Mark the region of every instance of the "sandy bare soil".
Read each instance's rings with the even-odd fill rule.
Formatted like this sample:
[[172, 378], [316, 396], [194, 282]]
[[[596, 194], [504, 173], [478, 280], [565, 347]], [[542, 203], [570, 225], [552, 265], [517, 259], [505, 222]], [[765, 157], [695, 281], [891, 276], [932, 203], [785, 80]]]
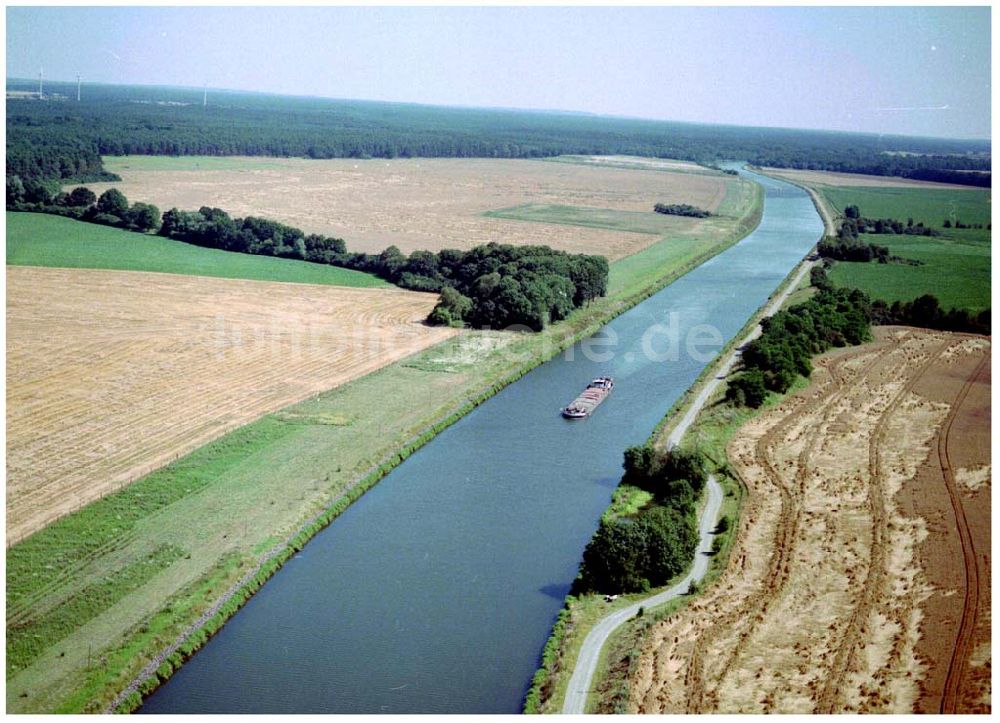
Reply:
[[765, 167], [763, 171], [768, 175], [816, 187], [894, 187], [917, 188], [955, 188], [967, 190], [974, 187], [953, 184], [916, 180], [899, 177], [803, 170]]
[[453, 335], [456, 330], [428, 327], [420, 323], [437, 301], [436, 295], [394, 290], [347, 288], [118, 271], [7, 267], [7, 541], [8, 545], [59, 517], [257, 417], [351, 380]]
[[701, 712], [843, 712], [980, 711], [989, 709], [989, 540], [989, 429], [989, 342], [986, 338], [895, 327], [876, 329], [876, 343], [830, 353], [817, 361], [811, 386], [743, 426], [729, 445], [729, 459], [749, 490], [730, 564], [718, 582], [692, 603], [653, 628], [642, 651], [637, 675], [631, 682], [631, 710], [646, 713]]
[[[454, 159], [345, 160], [266, 159], [235, 159], [227, 159], [226, 170], [199, 170], [191, 158], [191, 170], [157, 170], [141, 159], [108, 159], [108, 166], [124, 178], [122, 183], [89, 185], [97, 194], [114, 185], [130, 199], [154, 203], [163, 210], [173, 207], [191, 211], [206, 205], [222, 208], [234, 216], [257, 215], [291, 224], [306, 231], [343, 237], [352, 251], [378, 252], [393, 244], [407, 253], [417, 249], [468, 248], [491, 241], [519, 244], [546, 244], [562, 250], [605, 255], [612, 260], [634, 253], [659, 240], [656, 235], [596, 228], [483, 217], [484, 212], [529, 204], [579, 206], [650, 213], [655, 203], [687, 203], [715, 211], [726, 195], [726, 176], [692, 172], [695, 166], [675, 164], [651, 169], [523, 160]], [[678, 217], [672, 220], [679, 228], [690, 232], [699, 222]]]

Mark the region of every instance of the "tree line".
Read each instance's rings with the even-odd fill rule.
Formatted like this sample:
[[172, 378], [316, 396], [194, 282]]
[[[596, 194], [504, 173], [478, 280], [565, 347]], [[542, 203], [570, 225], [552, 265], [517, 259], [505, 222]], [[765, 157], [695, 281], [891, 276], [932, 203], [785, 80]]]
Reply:
[[579, 575], [574, 585], [575, 593], [594, 592], [613, 594], [642, 591], [663, 585], [685, 569], [694, 557], [699, 541], [695, 510], [707, 480], [705, 457], [697, 451], [678, 449], [662, 452], [647, 444], [626, 450], [624, 457], [624, 474], [619, 484], [635, 486], [654, 495], [651, 504], [633, 516], [603, 520], [585, 549]]
[[609, 266], [605, 257], [561, 252], [546, 246], [520, 246], [492, 243], [465, 251], [450, 249], [434, 252], [417, 250], [407, 256], [393, 245], [378, 254], [349, 252], [343, 239], [305, 233], [298, 228], [260, 217], [231, 218], [223, 209], [203, 207], [196, 211], [169, 210], [161, 215], [155, 206], [136, 202], [130, 206], [125, 196], [115, 188], [104, 192], [99, 198], [85, 186], [54, 196], [44, 182], [7, 177], [7, 207], [12, 210], [43, 212], [142, 232], [159, 230], [160, 235], [201, 246], [242, 253], [273, 256], [332, 265], [371, 273], [405, 289], [440, 293], [440, 299], [428, 318], [431, 324], [496, 328], [521, 327], [537, 331], [552, 322], [564, 319], [575, 309], [606, 294]]
[[952, 308], [947, 310], [941, 307], [939, 300], [933, 295], [927, 294], [909, 302], [896, 301], [891, 304], [883, 300], [874, 300], [871, 307], [872, 322], [879, 325], [904, 325], [943, 330], [990, 335], [991, 331], [991, 310], [986, 309], [977, 314], [972, 314], [966, 309]]
[[667, 204], [657, 203], [654, 207], [654, 211], [661, 214], [703, 218], [711, 216], [710, 212], [688, 204]]
[[[201, 107], [201, 89], [90, 85], [82, 102], [7, 101], [7, 172], [25, 178], [108, 180], [100, 161], [101, 155], [237, 155], [321, 158], [479, 157], [494, 158], [537, 158], [568, 154], [601, 155], [621, 154], [680, 159], [711, 165], [724, 158], [743, 158], [757, 165], [901, 176], [989, 186], [990, 143], [983, 142], [637, 120], [575, 114], [454, 108], [210, 91], [208, 107]], [[50, 83], [52, 91], [75, 95], [75, 86]], [[8, 80], [9, 89], [30, 88], [33, 81]]]
[[427, 319], [431, 324], [501, 328], [521, 326], [538, 331], [549, 323], [563, 319], [575, 309], [606, 293], [609, 266], [605, 257], [561, 252], [545, 246], [520, 246], [492, 243], [465, 251], [450, 249], [434, 252], [418, 250], [406, 256], [394, 245], [378, 254], [348, 252], [344, 240], [304, 233], [299, 229], [259, 217], [232, 218], [222, 209], [202, 207], [198, 212], [184, 212], [173, 208], [164, 214], [160, 234], [199, 245], [244, 253], [271, 255], [333, 265], [371, 273], [401, 287], [417, 291], [440, 292], [440, 300]]
[[138, 202], [130, 205], [126, 197], [116, 189], [109, 189], [98, 197], [87, 187], [79, 187], [69, 192], [53, 193], [46, 184], [35, 180], [21, 181], [18, 176], [7, 177], [6, 192], [6, 206], [9, 210], [45, 213], [63, 216], [83, 221], [116, 227], [138, 232], [156, 231], [160, 228], [161, 216], [159, 209], [154, 205]]
[[905, 223], [900, 220], [888, 218], [880, 219], [875, 219], [863, 217], [857, 205], [847, 205], [844, 211], [844, 220], [841, 225], [840, 233], [856, 237], [861, 233], [876, 234], [890, 234], [932, 236], [939, 236], [940, 232], [932, 227], [925, 226], [923, 222], [914, 223], [914, 219], [910, 216]]
[[765, 400], [769, 391], [785, 393], [799, 375], [809, 378], [812, 370], [811, 357], [834, 347], [859, 344], [870, 339], [871, 303], [867, 295], [857, 289], [822, 289], [809, 300], [781, 311], [761, 321], [762, 334], [746, 345], [742, 352], [742, 371], [729, 380], [726, 399], [740, 406], [759, 407]]

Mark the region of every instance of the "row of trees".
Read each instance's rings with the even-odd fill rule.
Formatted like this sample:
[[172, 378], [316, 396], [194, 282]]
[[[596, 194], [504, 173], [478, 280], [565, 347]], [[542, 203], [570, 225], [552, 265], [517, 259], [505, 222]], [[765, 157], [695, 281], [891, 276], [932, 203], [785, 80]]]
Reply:
[[667, 204], [657, 203], [654, 207], [654, 211], [661, 214], [703, 218], [711, 216], [710, 212], [688, 204]]
[[925, 226], [923, 222], [914, 223], [912, 216], [905, 223], [897, 219], [886, 218], [874, 219], [861, 216], [859, 207], [855, 205], [845, 207], [844, 219], [839, 230], [839, 235], [855, 237], [862, 233], [875, 234], [889, 234], [929, 236], [939, 236], [940, 232], [932, 227]]
[[233, 219], [222, 209], [203, 207], [194, 213], [172, 209], [164, 214], [161, 235], [197, 244], [237, 252], [277, 256], [334, 265], [371, 273], [404, 288], [441, 293], [441, 298], [428, 320], [435, 324], [503, 328], [516, 325], [539, 330], [550, 322], [563, 319], [576, 308], [606, 293], [609, 266], [605, 257], [569, 254], [543, 246], [514, 246], [493, 243], [468, 250], [416, 251], [407, 256], [393, 245], [378, 254], [350, 253], [342, 239], [304, 233], [299, 229], [262, 218]]
[[546, 324], [563, 319], [573, 310], [606, 293], [609, 265], [605, 257], [567, 253], [544, 246], [516, 246], [493, 243], [468, 250], [416, 251], [408, 256], [392, 245], [380, 254], [349, 253], [343, 239], [303, 233], [300, 229], [260, 217], [232, 218], [223, 209], [206, 207], [190, 212], [171, 209], [161, 216], [156, 206], [140, 203], [130, 204], [117, 188], [106, 191], [99, 199], [87, 188], [78, 188], [69, 193], [54, 194], [46, 182], [7, 176], [7, 207], [13, 210], [45, 212], [138, 231], [158, 230], [164, 236], [203, 246], [235, 252], [273, 256], [334, 265], [371, 273], [402, 287], [420, 291], [441, 292], [441, 298], [427, 321], [436, 324], [500, 328], [519, 326], [540, 331]]
[[808, 301], [778, 312], [762, 321], [762, 335], [745, 346], [742, 355], [742, 371], [730, 381], [726, 394], [728, 400], [740, 405], [759, 407], [766, 398], [768, 391], [785, 393], [799, 375], [809, 377], [812, 370], [811, 357], [834, 347], [859, 344], [870, 339], [871, 302], [863, 292], [855, 289], [822, 289]]
[[[599, 117], [583, 115], [453, 108], [237, 93], [210, 93], [208, 107], [201, 107], [201, 93], [183, 89], [116, 86], [89, 86], [82, 103], [66, 103], [7, 100], [7, 171], [28, 178], [95, 180], [103, 174], [101, 155], [251, 155], [329, 158], [461, 157], [534, 158], [568, 154], [625, 154], [712, 163], [722, 158], [742, 158], [759, 165], [903, 176], [989, 186], [990, 143], [767, 128], [753, 128]], [[51, 84], [52, 91], [75, 96], [75, 87]], [[7, 82], [10, 89], [31, 88], [30, 83]]]
[[697, 550], [698, 534], [695, 522], [695, 507], [707, 480], [706, 462], [700, 453], [678, 449], [662, 453], [649, 445], [631, 448], [625, 452], [624, 473], [621, 483], [638, 487], [654, 494], [652, 504], [634, 516], [604, 519], [585, 549], [580, 573], [575, 586], [579, 592], [619, 593], [640, 591], [665, 584], [687, 567]]
[[[955, 219], [954, 224], [951, 219], [945, 219], [943, 223], [943, 228], [970, 229], [983, 229], [985, 224], [979, 223], [966, 224], [959, 219]], [[987, 223], [985, 226], [986, 229], [991, 229], [991, 223]]]
[[106, 191], [99, 197], [86, 187], [78, 187], [69, 192], [53, 192], [48, 184], [32, 179], [22, 182], [17, 175], [7, 177], [6, 190], [6, 206], [9, 210], [48, 213], [139, 232], [157, 231], [160, 227], [161, 214], [156, 206], [140, 202], [130, 204], [124, 194], [113, 188]]

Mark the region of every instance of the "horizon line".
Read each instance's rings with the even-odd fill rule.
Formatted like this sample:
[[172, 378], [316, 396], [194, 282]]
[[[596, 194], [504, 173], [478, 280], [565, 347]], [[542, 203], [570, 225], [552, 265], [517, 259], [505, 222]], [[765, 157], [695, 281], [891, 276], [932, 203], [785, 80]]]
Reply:
[[[450, 109], [576, 115], [602, 118], [660, 123], [711, 126], [750, 129], [779, 130], [926, 140], [986, 143], [991, 144], [992, 136], [940, 136], [918, 135], [896, 132], [854, 131], [824, 128], [807, 128], [794, 126], [742, 125], [738, 123], [715, 121], [693, 121], [567, 109], [535, 108], [511, 106], [486, 106], [362, 98], [355, 98], [243, 89], [149, 83], [119, 83], [103, 81], [90, 81], [90, 84], [114, 87], [160, 88], [189, 90], [200, 92], [211, 91], [225, 93], [243, 93], [290, 98], [304, 98], [344, 102], [354, 102], [405, 105]], [[6, 83], [13, 81], [36, 83], [36, 78], [7, 76]], [[78, 79], [66, 80], [51, 78], [46, 82], [76, 85]]]

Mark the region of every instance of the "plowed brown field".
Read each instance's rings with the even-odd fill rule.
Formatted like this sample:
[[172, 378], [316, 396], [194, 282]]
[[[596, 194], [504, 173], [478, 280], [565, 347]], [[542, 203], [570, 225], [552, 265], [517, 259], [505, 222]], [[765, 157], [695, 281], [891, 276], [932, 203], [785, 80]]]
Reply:
[[729, 565], [719, 581], [691, 604], [652, 628], [630, 687], [633, 712], [970, 712], [990, 709], [990, 523], [989, 374], [990, 343], [988, 338], [896, 327], [876, 329], [876, 342], [820, 357], [810, 387], [747, 423], [729, 443], [729, 459], [749, 491]]
[[454, 330], [424, 326], [420, 323], [437, 301], [436, 295], [390, 290], [343, 288], [133, 272], [13, 267], [7, 268], [7, 544], [236, 427], [265, 414], [365, 374], [455, 334]]
[[[727, 177], [694, 165], [675, 162], [640, 168], [521, 160], [459, 159], [323, 160], [230, 158], [222, 169], [198, 169], [198, 159], [185, 159], [182, 171], [155, 158], [108, 159], [108, 166], [124, 179], [112, 184], [87, 184], [98, 193], [117, 186], [129, 199], [154, 203], [164, 210], [174, 207], [190, 211], [206, 205], [223, 208], [233, 216], [257, 215], [291, 224], [306, 231], [343, 237], [351, 250], [376, 253], [393, 244], [408, 253], [418, 249], [469, 248], [483, 243], [544, 244], [571, 252], [599, 254], [614, 260], [636, 252], [659, 240], [658, 235], [631, 231], [485, 217], [484, 212], [530, 204], [597, 208], [651, 213], [655, 203], [688, 203], [714, 212], [725, 197]], [[669, 221], [682, 231], [693, 233], [700, 221], [672, 216]]]

